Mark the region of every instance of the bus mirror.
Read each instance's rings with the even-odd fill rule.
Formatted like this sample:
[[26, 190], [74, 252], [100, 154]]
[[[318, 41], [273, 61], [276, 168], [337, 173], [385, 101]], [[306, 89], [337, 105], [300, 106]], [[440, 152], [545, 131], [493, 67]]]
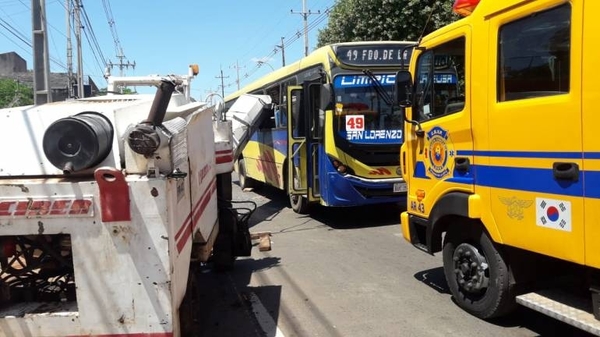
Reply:
[[320, 94], [320, 101], [319, 108], [324, 111], [333, 109], [333, 91], [332, 86], [330, 83], [326, 83], [321, 85]]
[[397, 72], [395, 82], [395, 91], [396, 99], [395, 103], [404, 108], [406, 107], [410, 107], [412, 103], [411, 101], [412, 87], [412, 77], [409, 71], [402, 70]]

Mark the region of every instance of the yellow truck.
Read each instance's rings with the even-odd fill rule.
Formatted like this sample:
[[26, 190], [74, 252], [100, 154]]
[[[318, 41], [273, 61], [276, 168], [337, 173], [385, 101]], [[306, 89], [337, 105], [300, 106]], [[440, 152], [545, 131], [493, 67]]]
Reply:
[[403, 237], [417, 248], [431, 254], [441, 252], [448, 286], [458, 305], [475, 316], [486, 319], [507, 314], [519, 303], [595, 334], [600, 335], [600, 236], [600, 141], [597, 134], [600, 121], [600, 85], [594, 71], [600, 58], [600, 45], [597, 34], [600, 30], [600, 2], [592, 0], [455, 0], [453, 10], [465, 17], [424, 37], [414, 49], [408, 71], [400, 71], [396, 77], [396, 100], [405, 110], [405, 141], [400, 150], [403, 177], [408, 184], [407, 210], [400, 215]]

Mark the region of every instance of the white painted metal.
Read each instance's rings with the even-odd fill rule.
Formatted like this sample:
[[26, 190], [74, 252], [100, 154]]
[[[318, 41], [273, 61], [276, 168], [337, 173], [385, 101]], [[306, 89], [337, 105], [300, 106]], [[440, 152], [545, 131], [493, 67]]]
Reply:
[[270, 96], [266, 95], [258, 95], [244, 94], [239, 97], [226, 113], [226, 119], [232, 121], [233, 139], [233, 146], [234, 158], [237, 158], [252, 135], [260, 123], [261, 120], [265, 118], [269, 107], [272, 101]]
[[[0, 336], [106, 336], [111, 335], [180, 336], [178, 309], [186, 290], [193, 241], [203, 243], [218, 231], [215, 144], [221, 144], [223, 150], [231, 149], [231, 126], [227, 122], [214, 128], [220, 131], [216, 140], [213, 131], [213, 111], [200, 103], [192, 102], [174, 93], [167, 112], [167, 127], [172, 133], [169, 146], [161, 149], [161, 154], [173, 163], [169, 170], [177, 168], [188, 176], [171, 178], [162, 172], [155, 177], [146, 176], [147, 167], [155, 164], [154, 158], [135, 158], [124, 139], [128, 127], [146, 118], [152, 102], [152, 95], [114, 96], [48, 104], [42, 106], [0, 110], [0, 141], [3, 145], [3, 155], [7, 160], [0, 161], [0, 201], [33, 199], [72, 198], [92, 200], [93, 212], [78, 217], [37, 214], [29, 217], [0, 214], [0, 236], [70, 234], [76, 286], [76, 302], [58, 302], [51, 305], [27, 302], [0, 306]], [[84, 111], [97, 111], [108, 117], [115, 126], [116, 132], [111, 154], [98, 166], [80, 174], [76, 179], [68, 179], [46, 159], [42, 149], [42, 137], [46, 128], [54, 121]], [[129, 191], [131, 221], [103, 222], [98, 184], [93, 177], [94, 170], [101, 167], [112, 167], [124, 172]], [[228, 161], [219, 171], [231, 172], [232, 164]]]

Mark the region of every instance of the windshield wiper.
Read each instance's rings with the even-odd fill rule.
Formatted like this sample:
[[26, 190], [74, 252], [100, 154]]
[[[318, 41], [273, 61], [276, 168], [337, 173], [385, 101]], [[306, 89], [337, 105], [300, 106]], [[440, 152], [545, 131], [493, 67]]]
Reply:
[[379, 97], [381, 97], [387, 105], [392, 106], [393, 104], [393, 100], [392, 98], [383, 87], [371, 70], [367, 69], [364, 69], [363, 72], [372, 82], [374, 88]]

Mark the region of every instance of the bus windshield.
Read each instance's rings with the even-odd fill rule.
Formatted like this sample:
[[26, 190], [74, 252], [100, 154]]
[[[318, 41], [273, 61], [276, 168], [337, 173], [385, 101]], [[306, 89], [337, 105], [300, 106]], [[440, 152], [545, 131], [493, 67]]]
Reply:
[[[333, 82], [335, 95], [334, 127], [338, 136], [352, 143], [363, 144], [402, 144], [402, 121], [401, 110], [386, 102], [384, 95], [376, 90], [375, 84], [368, 76], [361, 74], [343, 74], [335, 77]], [[374, 76], [381, 85], [382, 89], [389, 97], [393, 97], [393, 91], [395, 79], [395, 74], [375, 74]]]

